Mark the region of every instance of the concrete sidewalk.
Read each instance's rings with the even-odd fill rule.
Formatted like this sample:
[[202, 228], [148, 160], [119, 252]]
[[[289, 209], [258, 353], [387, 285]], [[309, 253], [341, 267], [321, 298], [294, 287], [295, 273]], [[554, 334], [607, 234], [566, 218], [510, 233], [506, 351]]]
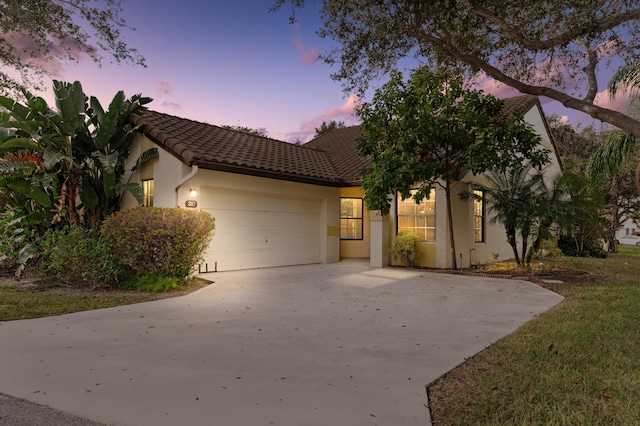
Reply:
[[425, 425], [429, 423], [425, 385], [526, 322], [561, 301], [562, 297], [529, 282], [447, 275], [395, 269], [371, 269], [364, 262], [346, 261], [337, 264], [304, 266], [206, 274], [215, 284], [184, 297], [48, 318], [0, 323], [0, 393], [22, 398], [103, 424], [128, 425]]

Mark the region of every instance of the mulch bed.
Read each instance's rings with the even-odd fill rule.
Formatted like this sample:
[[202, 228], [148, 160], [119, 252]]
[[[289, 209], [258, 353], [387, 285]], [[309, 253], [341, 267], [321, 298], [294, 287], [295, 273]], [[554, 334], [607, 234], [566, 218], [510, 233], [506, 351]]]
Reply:
[[442, 273], [456, 275], [484, 277], [487, 278], [496, 278], [518, 280], [525, 280], [537, 282], [544, 280], [558, 280], [567, 281], [581, 279], [590, 279], [595, 277], [592, 274], [586, 271], [568, 268], [555, 267], [542, 270], [530, 269], [512, 269], [498, 270], [476, 269], [441, 269], [421, 267], [415, 267], [409, 268], [402, 266], [391, 266], [394, 268], [400, 268], [416, 270], [433, 273]]

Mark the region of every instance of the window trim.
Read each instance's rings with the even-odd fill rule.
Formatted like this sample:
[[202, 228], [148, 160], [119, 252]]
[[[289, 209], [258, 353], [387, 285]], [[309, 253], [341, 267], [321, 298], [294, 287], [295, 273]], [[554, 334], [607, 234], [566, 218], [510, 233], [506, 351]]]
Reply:
[[[340, 197], [340, 241], [362, 241], [364, 238], [364, 203], [362, 197]], [[342, 233], [342, 220], [355, 221], [360, 221], [360, 238], [343, 238]], [[361, 217], [342, 217], [342, 201], [347, 199], [352, 200], [358, 200], [360, 203], [360, 209]]]
[[[485, 195], [483, 190], [473, 190], [473, 194], [480, 197], [480, 201], [474, 196], [472, 206], [473, 220], [474, 243], [486, 243], [486, 208]], [[477, 234], [476, 219], [480, 217], [481, 224], [480, 231], [481, 235], [479, 241], [477, 238]], [[476, 214], [476, 203], [481, 203], [481, 214], [479, 215]]]
[[413, 193], [419, 188], [412, 188], [411, 191], [412, 195], [403, 201], [400, 192], [396, 193], [396, 201], [395, 205], [396, 209], [396, 228], [395, 230], [397, 236], [400, 232], [399, 227], [399, 220], [401, 216], [406, 217], [433, 217], [434, 224], [433, 228], [427, 227], [424, 229], [433, 229], [433, 240], [421, 240], [421, 242], [426, 243], [436, 243], [437, 239], [436, 235], [437, 223], [436, 191], [435, 188], [431, 188], [430, 195], [430, 199], [424, 198], [422, 203], [427, 202], [432, 202], [434, 205], [433, 214], [421, 214], [409, 215], [405, 214], [401, 215], [399, 212], [399, 202], [405, 202], [410, 199], [412, 199]]
[[[152, 179], [145, 179], [141, 181], [143, 190], [143, 206], [146, 207], [153, 207], [154, 205], [155, 191], [155, 185], [153, 177]], [[150, 182], [153, 186], [153, 188], [150, 194], [147, 192], [147, 188], [146, 184]]]

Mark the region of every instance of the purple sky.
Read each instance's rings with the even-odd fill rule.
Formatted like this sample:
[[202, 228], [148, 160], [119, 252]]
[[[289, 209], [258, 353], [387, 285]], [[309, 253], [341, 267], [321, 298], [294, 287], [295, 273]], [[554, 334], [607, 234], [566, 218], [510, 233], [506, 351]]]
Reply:
[[[331, 68], [317, 59], [318, 54], [330, 48], [332, 41], [320, 39], [315, 33], [320, 25], [318, 3], [310, 2], [311, 6], [297, 12], [298, 24], [289, 24], [289, 9], [285, 7], [276, 13], [268, 13], [271, 0], [214, 1], [124, 0], [124, 19], [137, 30], [124, 33], [129, 45], [138, 49], [146, 59], [148, 68], [110, 64], [107, 57], [100, 69], [87, 58], [78, 63], [52, 67], [57, 71], [53, 78], [65, 81], [80, 80], [87, 95], [96, 95], [106, 107], [117, 90], [124, 90], [127, 96], [139, 93], [154, 98], [149, 109], [213, 124], [237, 125], [265, 129], [270, 137], [288, 141], [307, 141], [324, 120], [341, 120], [348, 124], [356, 124], [356, 119], [352, 115], [355, 98], [344, 93], [340, 84], [330, 79]], [[568, 111], [557, 104], [543, 99], [544, 112], [568, 116], [573, 123], [589, 124], [592, 120], [583, 114]], [[510, 96], [516, 93], [489, 82], [485, 88], [498, 96]]]

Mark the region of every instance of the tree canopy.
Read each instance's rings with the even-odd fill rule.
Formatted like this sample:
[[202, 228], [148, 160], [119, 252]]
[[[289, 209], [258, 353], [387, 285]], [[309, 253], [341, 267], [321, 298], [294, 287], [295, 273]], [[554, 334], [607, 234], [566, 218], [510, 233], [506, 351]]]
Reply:
[[221, 125], [220, 127], [232, 130], [250, 134], [257, 136], [264, 137], [268, 137], [268, 133], [266, 128], [253, 128], [245, 126], [239, 125]]
[[[399, 2], [395, 0], [322, 0], [322, 26], [318, 35], [335, 40], [339, 44], [323, 56], [326, 62], [340, 66], [332, 77], [343, 82], [347, 90], [365, 91], [371, 81], [397, 67], [399, 60], [412, 55], [423, 65], [461, 67], [471, 76], [488, 76], [523, 93], [546, 97], [559, 101], [566, 107], [582, 111], [597, 119], [614, 125], [640, 138], [640, 123], [627, 115], [596, 105], [596, 97], [600, 90], [597, 72], [614, 59], [629, 63], [637, 62], [640, 50], [640, 6], [639, 1], [619, 0], [568, 1], [561, 3], [547, 1], [509, 0], [443, 0], [431, 1], [413, 0]], [[289, 3], [294, 9], [304, 5], [308, 0], [275, 0], [274, 9]]]
[[463, 77], [442, 68], [431, 70], [424, 68], [416, 72], [406, 82], [400, 72], [392, 72], [390, 81], [377, 90], [372, 102], [361, 104], [356, 113], [362, 120], [362, 136], [358, 145], [359, 153], [372, 157], [372, 165], [362, 178], [367, 207], [388, 214], [391, 200], [390, 195], [399, 191], [404, 199], [411, 195], [418, 203], [427, 196], [434, 185], [440, 184], [445, 188], [454, 269], [456, 265], [455, 247], [451, 214], [451, 186], [468, 173], [481, 174], [488, 170], [506, 170], [528, 162], [536, 168], [548, 162], [548, 151], [539, 145], [540, 138], [524, 120], [522, 116], [504, 116], [502, 101], [481, 91], [464, 89]]
[[345, 122], [341, 121], [332, 120], [328, 122], [327, 121], [323, 121], [319, 128], [315, 128], [315, 132], [314, 138], [316, 138], [329, 131], [333, 129], [340, 128], [344, 128], [346, 127]]
[[[97, 63], [101, 63], [105, 54], [117, 63], [126, 62], [144, 66], [144, 59], [135, 48], [129, 47], [123, 39], [121, 31], [129, 28], [122, 16], [123, 9], [120, 1], [116, 0], [9, 0], [0, 2], [0, 62], [4, 66], [0, 71], [0, 87], [11, 88], [35, 85], [39, 76], [47, 74], [48, 68], [55, 62], [76, 62], [85, 54]], [[16, 71], [20, 77], [15, 77]]]

